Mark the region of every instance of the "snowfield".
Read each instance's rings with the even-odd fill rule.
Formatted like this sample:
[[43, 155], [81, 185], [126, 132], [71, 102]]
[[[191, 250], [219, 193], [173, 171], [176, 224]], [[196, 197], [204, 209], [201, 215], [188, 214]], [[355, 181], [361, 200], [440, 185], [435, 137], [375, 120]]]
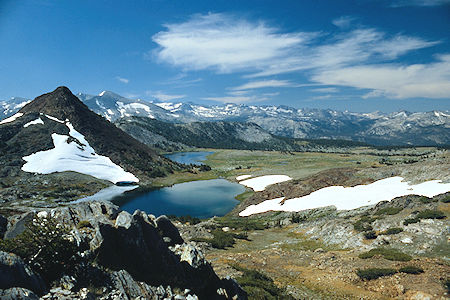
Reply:
[[[89, 175], [97, 178], [107, 180], [116, 183], [122, 181], [137, 182], [140, 180], [132, 174], [124, 170], [119, 166], [115, 164], [107, 157], [96, 154], [94, 150], [85, 139], [83, 135], [76, 131], [70, 122], [64, 123], [69, 129], [69, 136], [53, 133], [52, 137], [55, 148], [49, 150], [37, 152], [22, 158], [27, 162], [22, 166], [22, 171], [43, 174], [47, 174], [55, 172], [73, 171]], [[51, 120], [56, 119], [59, 123], [61, 121], [53, 117], [48, 116]], [[70, 138], [72, 141], [68, 142]]]
[[304, 197], [289, 199], [282, 204], [284, 197], [271, 200], [267, 200], [259, 204], [250, 206], [238, 214], [243, 217], [270, 211], [298, 211], [329, 206], [334, 206], [339, 210], [349, 210], [358, 208], [363, 206], [372, 205], [382, 201], [389, 201], [397, 197], [408, 195], [418, 195], [430, 197], [450, 191], [450, 183], [443, 183], [439, 180], [428, 181], [415, 185], [410, 185], [404, 181], [402, 177], [392, 177], [377, 181], [371, 184], [352, 187], [332, 186], [320, 189]]
[[237, 175], [236, 180], [239, 181], [250, 178], [251, 177], [253, 176], [251, 175], [241, 175], [239, 176], [238, 177]]
[[26, 128], [32, 125], [40, 124], [44, 124], [43, 120], [39, 117], [38, 119], [31, 121], [23, 125], [25, 126], [22, 127]]
[[16, 113], [16, 114], [1, 121], [0, 120], [0, 125], [3, 124], [15, 121], [15, 120], [23, 115], [23, 113]]
[[269, 185], [286, 181], [291, 180], [292, 178], [286, 175], [267, 175], [263, 176], [257, 177], [238, 182], [241, 184], [251, 188], [255, 191], [262, 191]]

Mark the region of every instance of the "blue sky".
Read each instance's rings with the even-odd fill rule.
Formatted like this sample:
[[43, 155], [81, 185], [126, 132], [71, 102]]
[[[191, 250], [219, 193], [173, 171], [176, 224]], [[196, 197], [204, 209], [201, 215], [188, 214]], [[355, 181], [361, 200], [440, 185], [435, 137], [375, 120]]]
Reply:
[[236, 103], [266, 105], [286, 105], [295, 107], [328, 108], [353, 111], [383, 111], [388, 112], [400, 110], [421, 111], [450, 110], [450, 0], [364, 0], [344, 1], [328, 0], [302, 1], [234, 0], [202, 1], [150, 0], [146, 1], [66, 0], [0, 0], [0, 100], [14, 96], [33, 98], [64, 84], [74, 92], [97, 94], [104, 90], [110, 90], [131, 98], [154, 99], [165, 101], [188, 101], [210, 104], [231, 102]]

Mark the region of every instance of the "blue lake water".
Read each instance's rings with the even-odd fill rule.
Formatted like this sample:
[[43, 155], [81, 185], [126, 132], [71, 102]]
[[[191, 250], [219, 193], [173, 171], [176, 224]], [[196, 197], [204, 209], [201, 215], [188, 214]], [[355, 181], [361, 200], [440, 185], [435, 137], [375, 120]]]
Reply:
[[202, 152], [180, 152], [164, 155], [168, 158], [179, 163], [188, 164], [200, 164], [204, 161], [205, 161], [207, 156], [214, 153], [215, 152], [210, 152], [204, 151]]
[[137, 209], [144, 211], [149, 214], [157, 216], [164, 214], [169, 215], [173, 214], [178, 216], [189, 215], [200, 218], [208, 218], [214, 216], [222, 216], [231, 211], [238, 202], [234, 197], [244, 192], [245, 188], [241, 185], [223, 179], [208, 180], [196, 181], [178, 184], [168, 187], [147, 191], [139, 189], [130, 191], [119, 197], [117, 197], [112, 201], [122, 209], [132, 213]]

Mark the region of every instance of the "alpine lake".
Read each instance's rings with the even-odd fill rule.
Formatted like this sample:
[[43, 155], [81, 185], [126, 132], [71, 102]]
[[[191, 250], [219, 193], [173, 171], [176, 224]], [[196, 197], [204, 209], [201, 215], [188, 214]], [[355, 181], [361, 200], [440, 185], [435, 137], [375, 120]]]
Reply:
[[[232, 210], [239, 201], [234, 198], [245, 191], [245, 187], [239, 184], [228, 181], [224, 179], [213, 179], [211, 180], [204, 180], [181, 183], [168, 187], [147, 190], [139, 188], [125, 193], [112, 199], [112, 202], [120, 206], [121, 209], [132, 213], [137, 209], [148, 212], [156, 216], [163, 215], [170, 215], [183, 216], [188, 215], [199, 218], [207, 218], [215, 216], [222, 216]], [[167, 155], [166, 158], [185, 164], [201, 164], [211, 152], [181, 152]]]

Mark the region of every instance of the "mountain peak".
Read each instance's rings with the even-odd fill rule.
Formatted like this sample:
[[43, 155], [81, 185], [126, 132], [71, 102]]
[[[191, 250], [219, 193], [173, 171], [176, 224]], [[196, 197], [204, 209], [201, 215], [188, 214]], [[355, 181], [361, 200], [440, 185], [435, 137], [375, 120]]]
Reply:
[[31, 102], [24, 106], [19, 112], [24, 113], [28, 113], [32, 112], [48, 114], [63, 120], [70, 118], [71, 115], [85, 112], [89, 111], [88, 107], [83, 103], [65, 86], [60, 86], [53, 91], [49, 93], [40, 96], [36, 98]]

